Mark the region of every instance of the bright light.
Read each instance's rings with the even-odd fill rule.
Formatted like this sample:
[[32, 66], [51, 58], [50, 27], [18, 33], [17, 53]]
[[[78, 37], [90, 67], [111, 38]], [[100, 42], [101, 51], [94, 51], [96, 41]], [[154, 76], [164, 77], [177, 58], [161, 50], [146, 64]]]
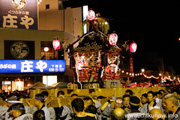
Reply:
[[162, 76], [161, 72], [160, 74], [159, 72], [159, 76]]
[[130, 52], [135, 53], [137, 49], [137, 44], [134, 42], [133, 41], [130, 45]]
[[144, 67], [142, 70], [141, 68], [141, 72], [144, 73], [145, 71]]
[[95, 12], [93, 10], [89, 10], [88, 13], [88, 20], [91, 21], [95, 19]]
[[88, 14], [88, 5], [84, 5], [86, 6], [83, 6], [83, 20], [84, 22], [87, 18]]
[[109, 44], [112, 45], [116, 45], [116, 44], [118, 40], [118, 35], [115, 33], [111, 33], [109, 36]]
[[49, 76], [43, 76], [43, 84], [50, 85], [55, 84], [53, 83], [57, 83], [57, 75], [53, 75]]
[[45, 52], [48, 52], [49, 50], [48, 46], [47, 48], [46, 46], [44, 49]]

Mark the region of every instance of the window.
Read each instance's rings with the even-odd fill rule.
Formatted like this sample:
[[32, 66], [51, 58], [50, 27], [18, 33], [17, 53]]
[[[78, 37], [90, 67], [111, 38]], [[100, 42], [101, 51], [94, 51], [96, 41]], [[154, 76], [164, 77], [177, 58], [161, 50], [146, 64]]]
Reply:
[[50, 9], [50, 5], [48, 3], [46, 6], [46, 9]]

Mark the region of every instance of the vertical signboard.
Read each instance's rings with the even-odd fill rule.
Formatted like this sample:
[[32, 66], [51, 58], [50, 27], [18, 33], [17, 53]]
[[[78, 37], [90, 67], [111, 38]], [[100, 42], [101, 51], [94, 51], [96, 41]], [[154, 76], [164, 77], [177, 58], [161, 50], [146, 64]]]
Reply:
[[130, 52], [130, 63], [129, 67], [130, 65], [129, 72], [129, 74], [130, 72], [132, 76], [134, 73], [134, 65], [133, 60], [133, 56]]
[[29, 29], [38, 29], [37, 10], [37, 0], [0, 0], [0, 27], [5, 28], [12, 28]]

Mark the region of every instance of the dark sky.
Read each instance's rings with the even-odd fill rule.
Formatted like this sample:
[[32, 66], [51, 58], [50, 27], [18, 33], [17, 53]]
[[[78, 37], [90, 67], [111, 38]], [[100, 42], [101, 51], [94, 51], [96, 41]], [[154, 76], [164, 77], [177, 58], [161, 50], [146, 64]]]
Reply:
[[134, 58], [135, 70], [138, 70], [144, 66], [144, 60], [143, 55], [149, 52], [154, 52], [158, 53], [158, 57], [164, 56], [164, 61], [165, 67], [173, 66], [177, 73], [180, 73], [180, 63], [179, 65], [180, 59], [179, 55], [180, 51], [180, 42], [177, 40], [180, 35], [180, 2], [160, 2], [144, 1], [146, 2], [128, 1], [124, 2], [115, 0], [108, 1], [100, 0], [70, 0], [71, 4], [74, 5], [88, 4], [90, 8], [92, 8], [97, 14], [97, 12], [101, 13], [101, 16], [105, 17], [110, 19], [109, 24], [110, 22], [110, 31], [115, 30], [119, 37], [118, 42], [129, 40], [134, 40], [138, 45], [138, 51], [134, 54]]

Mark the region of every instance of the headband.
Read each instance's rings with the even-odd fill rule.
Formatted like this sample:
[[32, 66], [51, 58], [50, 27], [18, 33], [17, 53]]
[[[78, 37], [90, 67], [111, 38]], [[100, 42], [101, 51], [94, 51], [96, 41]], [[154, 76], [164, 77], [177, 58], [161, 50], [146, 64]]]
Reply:
[[138, 104], [130, 102], [131, 105], [135, 106], [139, 106], [141, 104], [137, 103]]
[[10, 101], [17, 100], [17, 96], [15, 96], [15, 97], [7, 99], [6, 100], [6, 101]]
[[120, 100], [116, 100], [116, 103], [122, 103], [124, 102]]
[[18, 108], [12, 108], [12, 110], [26, 110], [22, 107]]
[[45, 99], [40, 97], [36, 97], [35, 95], [35, 99], [39, 100], [43, 100], [44, 102]]

